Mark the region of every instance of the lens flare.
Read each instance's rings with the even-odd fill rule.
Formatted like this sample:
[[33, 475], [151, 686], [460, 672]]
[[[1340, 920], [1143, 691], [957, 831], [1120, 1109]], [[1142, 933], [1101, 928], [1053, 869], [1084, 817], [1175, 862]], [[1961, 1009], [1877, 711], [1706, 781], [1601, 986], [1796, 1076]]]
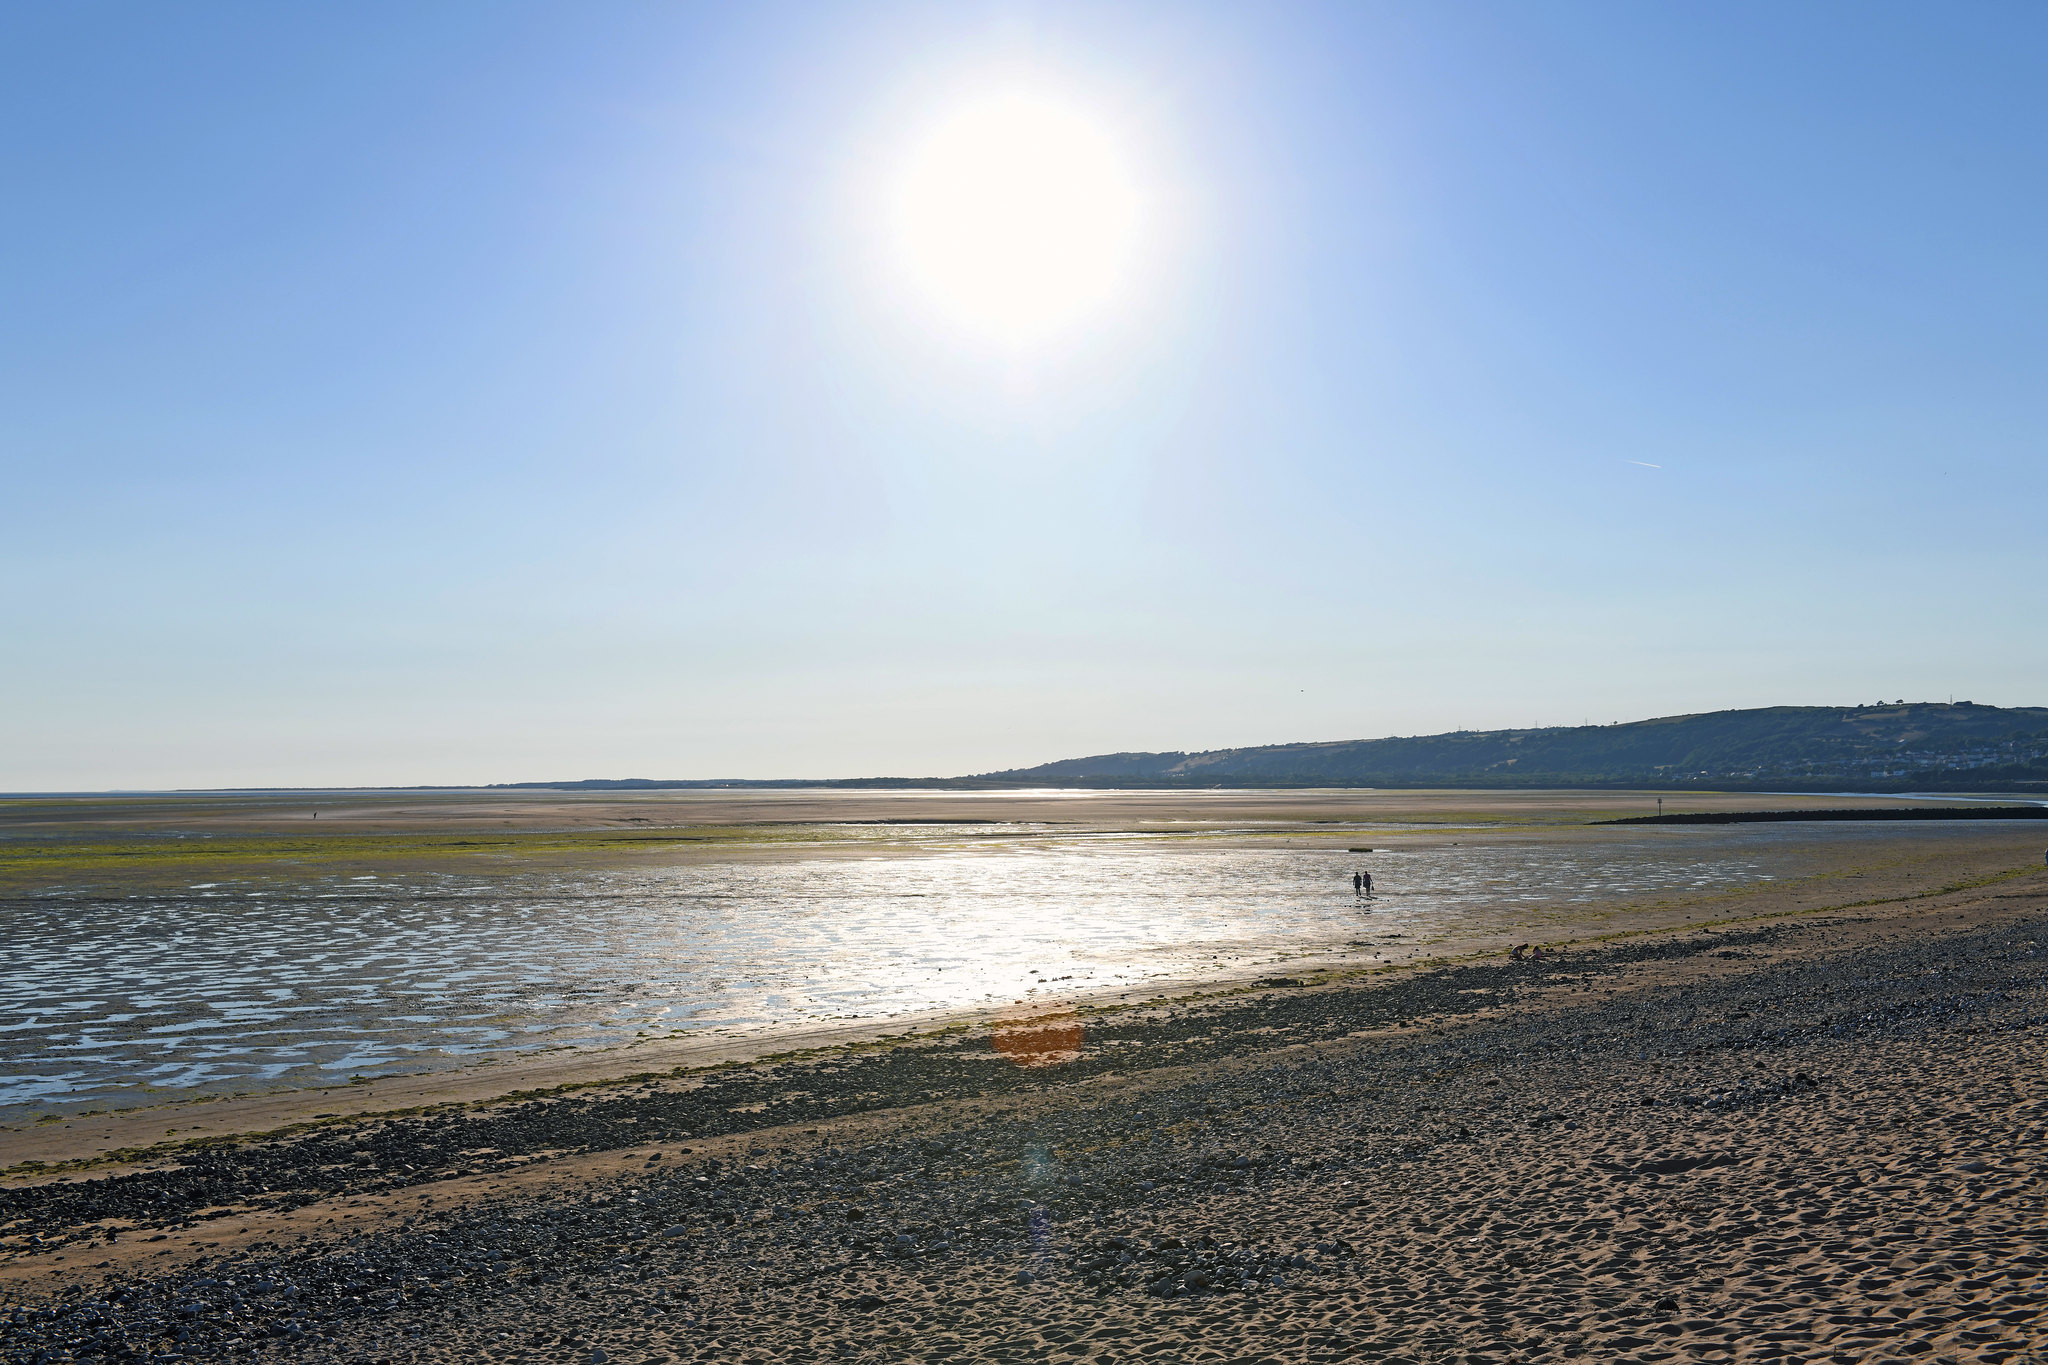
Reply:
[[995, 1024], [992, 1042], [997, 1052], [1016, 1065], [1027, 1068], [1038, 1068], [1060, 1065], [1079, 1059], [1085, 1040], [1085, 1033], [1079, 1017], [1069, 1010], [1006, 1019]]

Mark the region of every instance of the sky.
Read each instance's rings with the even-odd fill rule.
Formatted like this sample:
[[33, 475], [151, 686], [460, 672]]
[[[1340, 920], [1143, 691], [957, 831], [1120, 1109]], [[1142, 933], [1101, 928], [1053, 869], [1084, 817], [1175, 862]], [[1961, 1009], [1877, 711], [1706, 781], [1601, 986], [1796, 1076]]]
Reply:
[[[125, 4], [0, 5], [0, 790], [440, 784], [559, 779], [958, 775], [1091, 754], [1623, 720], [1731, 707], [1944, 699], [2047, 705], [2048, 492], [2048, 11], [2034, 4], [849, 4]], [[1027, 194], [968, 237], [910, 188], [1013, 165], [987, 113], [1016, 106], [1057, 179], [1088, 160], [1094, 195], [1046, 229]], [[1041, 254], [1073, 222], [1083, 262]]]

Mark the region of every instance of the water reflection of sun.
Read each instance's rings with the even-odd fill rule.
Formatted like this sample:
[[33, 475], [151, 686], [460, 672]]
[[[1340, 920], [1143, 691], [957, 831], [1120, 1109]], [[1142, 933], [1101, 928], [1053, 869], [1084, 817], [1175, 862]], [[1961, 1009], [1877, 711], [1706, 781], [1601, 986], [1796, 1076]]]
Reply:
[[1000, 1019], [994, 1027], [992, 1041], [997, 1052], [1015, 1065], [1029, 1069], [1061, 1065], [1079, 1059], [1086, 1035], [1079, 1017], [1071, 1009], [1047, 1007], [1027, 1013], [1020, 1013]]

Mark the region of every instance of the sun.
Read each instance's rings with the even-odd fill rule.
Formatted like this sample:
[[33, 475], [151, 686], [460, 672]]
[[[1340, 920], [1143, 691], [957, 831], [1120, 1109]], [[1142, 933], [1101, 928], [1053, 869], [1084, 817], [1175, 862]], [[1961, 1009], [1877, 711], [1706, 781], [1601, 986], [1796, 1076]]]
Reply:
[[998, 344], [1030, 345], [1070, 328], [1102, 309], [1125, 284], [1139, 242], [1140, 198], [1115, 140], [1081, 110], [1052, 96], [1021, 90], [987, 96], [959, 108], [915, 144], [901, 166], [890, 197], [893, 241], [905, 276], [922, 299], [955, 324]]

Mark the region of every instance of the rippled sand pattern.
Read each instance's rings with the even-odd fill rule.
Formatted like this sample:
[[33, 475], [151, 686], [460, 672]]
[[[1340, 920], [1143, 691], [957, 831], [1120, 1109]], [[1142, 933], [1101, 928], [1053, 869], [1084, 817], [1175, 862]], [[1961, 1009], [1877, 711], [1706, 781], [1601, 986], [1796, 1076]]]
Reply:
[[[1617, 833], [1605, 843], [1442, 846], [1368, 858], [1325, 850], [1263, 850], [1129, 839], [993, 846], [911, 856], [798, 859], [588, 872], [337, 877], [293, 887], [276, 882], [199, 884], [176, 896], [53, 893], [0, 907], [8, 929], [0, 953], [0, 1105], [133, 1099], [153, 1091], [252, 1089], [420, 1069], [486, 1053], [624, 1041], [682, 1030], [742, 1029], [983, 1005], [1244, 967], [1349, 946], [1400, 957], [1423, 938], [1548, 920], [1581, 904], [1739, 885], [1770, 876], [1789, 848], [1773, 831]], [[1349, 872], [1370, 863], [1385, 892], [1365, 911], [1350, 893]]]

